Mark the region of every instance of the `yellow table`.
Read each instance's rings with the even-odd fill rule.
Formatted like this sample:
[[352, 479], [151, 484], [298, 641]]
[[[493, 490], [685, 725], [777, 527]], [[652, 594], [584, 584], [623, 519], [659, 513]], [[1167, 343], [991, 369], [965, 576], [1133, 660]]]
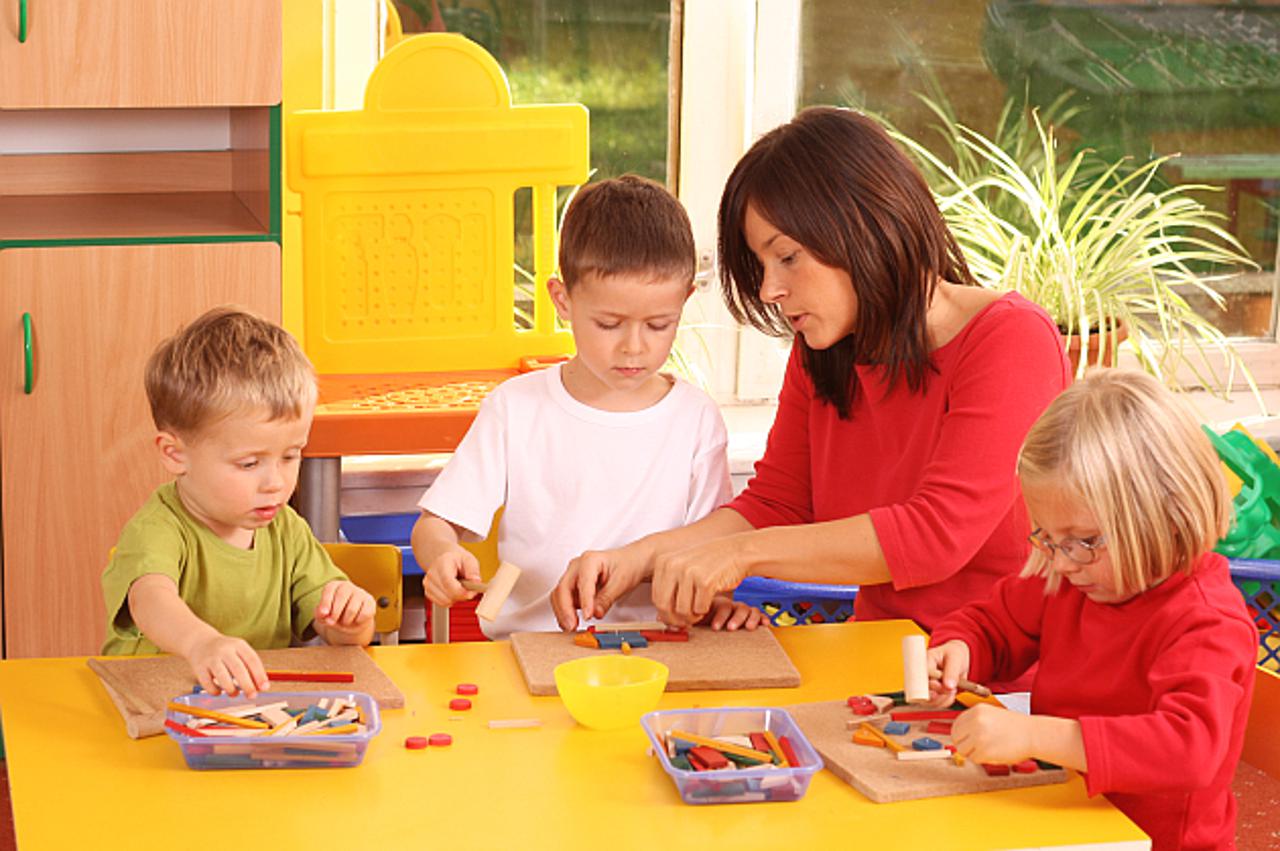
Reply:
[[[694, 806], [682, 804], [670, 779], [647, 753], [648, 741], [640, 727], [616, 732], [591, 731], [574, 724], [557, 697], [530, 697], [506, 642], [372, 647], [374, 658], [406, 694], [406, 709], [383, 713], [383, 731], [372, 741], [363, 764], [353, 769], [195, 771], [186, 768], [177, 745], [166, 736], [128, 740], [117, 712], [83, 658], [3, 661], [0, 665], [0, 698], [18, 845], [23, 850], [126, 846], [130, 851], [248, 847], [270, 849], [569, 848], [602, 849], [869, 847], [953, 849], [1104, 846], [1110, 849], [1148, 849], [1145, 835], [1102, 798], [1088, 799], [1078, 776], [1066, 784], [892, 804], [874, 804], [826, 771], [818, 773], [800, 802]], [[784, 705], [901, 687], [900, 639], [915, 626], [896, 621], [780, 629], [776, 633], [803, 676], [799, 689], [665, 694], [660, 707]], [[473, 709], [459, 722], [447, 706], [459, 681], [480, 685]], [[411, 751], [402, 747], [406, 736], [449, 732], [453, 747]], [[489, 730], [489, 718], [543, 718], [540, 729]]]

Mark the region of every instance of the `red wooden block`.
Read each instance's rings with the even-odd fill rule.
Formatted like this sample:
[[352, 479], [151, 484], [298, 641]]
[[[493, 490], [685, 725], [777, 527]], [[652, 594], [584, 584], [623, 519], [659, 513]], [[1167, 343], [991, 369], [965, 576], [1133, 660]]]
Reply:
[[763, 734], [759, 732], [753, 732], [748, 735], [751, 742], [751, 747], [755, 750], [767, 753], [772, 753], [772, 749]]
[[266, 671], [269, 680], [276, 682], [308, 682], [331, 683], [353, 683], [355, 678], [354, 673], [346, 672], [298, 671]]
[[1006, 776], [1010, 774], [1010, 766], [1003, 764], [984, 764], [981, 765], [989, 776]]
[[899, 710], [890, 712], [891, 719], [895, 721], [918, 722], [937, 720], [953, 720], [961, 714], [962, 710]]
[[1037, 772], [1038, 766], [1034, 759], [1028, 759], [1011, 765], [1014, 772], [1027, 774]]
[[710, 747], [701, 746], [690, 749], [688, 753], [690, 761], [696, 765], [701, 764], [700, 770], [712, 770], [729, 767], [730, 762], [723, 754]]
[[798, 767], [800, 762], [788, 737], [784, 736], [778, 738], [779, 745], [783, 752], [783, 755], [790, 767]]
[[932, 721], [927, 724], [926, 729], [927, 733], [951, 735], [952, 730], [952, 722], [948, 721]]
[[638, 633], [647, 640], [651, 642], [685, 642], [689, 641], [689, 633], [684, 630], [667, 630], [663, 631], [655, 630], [642, 630]]
[[204, 733], [199, 730], [180, 723], [171, 719], [166, 719], [164, 723], [165, 727], [181, 734], [193, 737], [207, 737]]
[[876, 707], [873, 701], [868, 697], [863, 694], [858, 696], [852, 696], [847, 699], [847, 704], [854, 713], [860, 715], [870, 715], [876, 713]]

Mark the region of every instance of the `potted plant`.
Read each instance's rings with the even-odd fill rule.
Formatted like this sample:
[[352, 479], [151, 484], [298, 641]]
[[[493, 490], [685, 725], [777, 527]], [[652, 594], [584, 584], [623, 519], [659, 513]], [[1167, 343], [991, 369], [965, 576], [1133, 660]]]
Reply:
[[[994, 141], [955, 122], [948, 112], [926, 101], [943, 120], [941, 129], [953, 151], [954, 166], [903, 133], [893, 134], [918, 158], [933, 186], [941, 208], [976, 277], [984, 286], [1015, 291], [1042, 306], [1058, 324], [1068, 350], [1098, 349], [1104, 363], [1113, 362], [1125, 336], [1142, 367], [1172, 386], [1184, 366], [1204, 389], [1223, 395], [1229, 391], [1237, 366], [1256, 393], [1253, 380], [1227, 337], [1189, 304], [1183, 293], [1200, 292], [1221, 308], [1225, 304], [1213, 283], [1254, 265], [1239, 242], [1217, 223], [1224, 217], [1205, 208], [1191, 193], [1212, 186], [1163, 184], [1156, 173], [1171, 157], [1162, 157], [1133, 168], [1126, 159], [1105, 162], [1091, 149], [1082, 149], [1068, 159], [1059, 155], [1057, 133], [1033, 112], [1024, 132], [1014, 129], [1007, 106]], [[1221, 376], [1210, 354], [1215, 350], [1225, 358], [1227, 373]], [[1078, 377], [1091, 362], [1082, 357], [1074, 365]]]

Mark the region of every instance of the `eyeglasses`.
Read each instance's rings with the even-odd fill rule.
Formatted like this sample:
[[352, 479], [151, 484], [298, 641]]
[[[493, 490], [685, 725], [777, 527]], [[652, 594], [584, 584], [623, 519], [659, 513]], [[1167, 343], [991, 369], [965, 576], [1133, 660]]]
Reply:
[[1083, 538], [1066, 538], [1056, 544], [1043, 536], [1043, 529], [1037, 528], [1028, 537], [1030, 543], [1051, 561], [1060, 550], [1072, 562], [1083, 565], [1091, 564], [1099, 558], [1099, 550], [1106, 548], [1106, 536], [1100, 535]]

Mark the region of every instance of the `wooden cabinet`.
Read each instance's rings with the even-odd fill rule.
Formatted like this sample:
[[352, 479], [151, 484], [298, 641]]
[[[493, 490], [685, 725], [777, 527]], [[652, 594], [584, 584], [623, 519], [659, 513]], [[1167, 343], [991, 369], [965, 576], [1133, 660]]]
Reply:
[[[282, 41], [280, 0], [0, 0], [0, 352], [0, 414], [0, 522], [3, 526], [2, 632], [6, 657], [97, 653], [106, 631], [99, 577], [122, 525], [163, 478], [142, 383], [143, 364], [156, 344], [211, 306], [234, 301], [280, 321], [279, 128]], [[27, 392], [23, 351], [29, 338], [33, 380]], [[24, 32], [18, 9], [27, 11]]]
[[[276, 104], [280, 102], [281, 2], [277, 0], [6, 0], [0, 12], [0, 108], [153, 107], [183, 107]], [[27, 9], [25, 39], [21, 31], [20, 4], [24, 1]]]
[[[233, 301], [277, 320], [280, 312], [279, 245], [269, 242], [26, 248], [0, 250], [0, 509], [3, 519], [3, 618], [7, 657], [96, 654], [106, 633], [100, 574], [122, 525], [165, 477], [152, 442], [153, 430], [142, 381], [144, 362], [156, 344], [211, 306]], [[29, 394], [24, 389], [24, 315], [30, 316], [33, 378]]]

